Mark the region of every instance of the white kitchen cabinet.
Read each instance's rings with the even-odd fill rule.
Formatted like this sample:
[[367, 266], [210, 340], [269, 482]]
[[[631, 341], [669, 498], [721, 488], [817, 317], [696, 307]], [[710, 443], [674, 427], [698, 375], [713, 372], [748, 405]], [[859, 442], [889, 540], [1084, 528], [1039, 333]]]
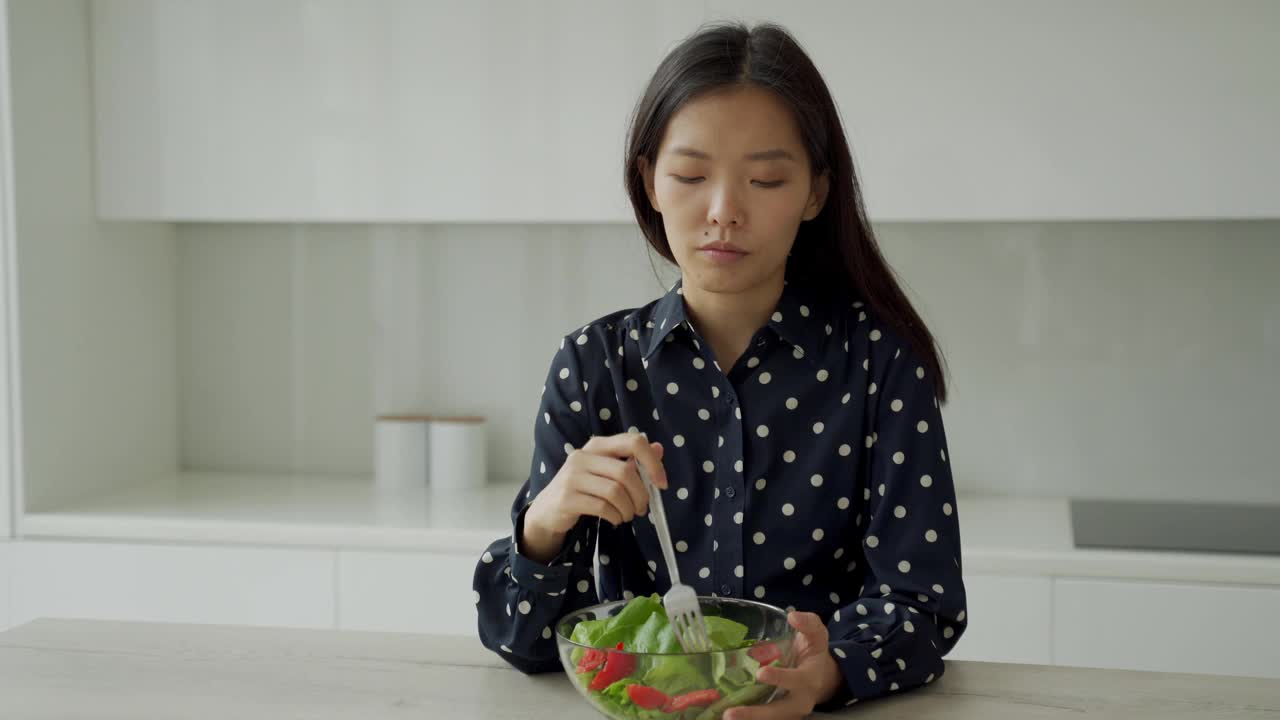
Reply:
[[327, 550], [296, 550], [197, 546], [25, 541], [12, 545], [12, 624], [18, 625], [39, 617], [59, 617], [321, 628], [331, 628], [334, 621], [334, 552]]
[[427, 3], [405, 0], [371, 3], [226, 0], [138, 1], [93, 3], [94, 120], [98, 208], [102, 218], [390, 221], [588, 221], [628, 216], [620, 169], [627, 116], [664, 49], [702, 20], [701, 4], [680, 2], [604, 3], [592, 1]]
[[472, 586], [472, 578], [479, 554], [457, 554], [405, 552], [340, 551], [338, 567], [338, 629], [449, 634], [477, 636], [477, 618]]
[[947, 659], [977, 660], [993, 662], [1052, 664], [1050, 629], [1052, 580], [1047, 577], [1026, 577], [965, 574], [964, 581], [967, 599], [967, 614], [969, 626]]
[[779, 21], [795, 32], [827, 79], [849, 130], [870, 214], [876, 220], [1259, 218], [1280, 216], [1280, 148], [1271, 130], [1280, 125], [1280, 96], [1274, 89], [1280, 4], [1238, 0], [1211, 4], [1190, 0], [1061, 3], [997, 0], [887, 3], [870, 0], [782, 4], [765, 0], [590, 2], [381, 3], [115, 0], [93, 3], [94, 122], [98, 211], [103, 218], [323, 221], [632, 221], [619, 172], [628, 114], [665, 51], [707, 17]]
[[1280, 678], [1280, 624], [1275, 621], [1280, 608], [1280, 588], [1257, 588], [1236, 586], [1133, 582], [1066, 578], [1054, 580], [1053, 638], [1056, 664], [1155, 671], [1235, 675]]
[[0, 540], [0, 633], [10, 626], [11, 564], [11, 559], [13, 543], [9, 541]]

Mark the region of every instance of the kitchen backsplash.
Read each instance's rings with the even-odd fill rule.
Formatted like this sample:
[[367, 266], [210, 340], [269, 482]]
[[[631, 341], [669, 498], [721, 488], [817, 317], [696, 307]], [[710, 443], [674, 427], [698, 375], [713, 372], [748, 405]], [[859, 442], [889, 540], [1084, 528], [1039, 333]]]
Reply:
[[[1280, 221], [1214, 222], [888, 224], [876, 228], [887, 256], [907, 283], [949, 360], [953, 397], [943, 412], [961, 492], [1280, 502], [1280, 476], [1274, 463], [1280, 390]], [[519, 482], [528, 470], [534, 417], [544, 376], [561, 335], [615, 309], [640, 305], [661, 294], [675, 276], [630, 227], [615, 225], [208, 225], [176, 225], [181, 458], [186, 468], [368, 473], [372, 471], [372, 417], [385, 412], [476, 413], [489, 418], [489, 464], [494, 482]]]

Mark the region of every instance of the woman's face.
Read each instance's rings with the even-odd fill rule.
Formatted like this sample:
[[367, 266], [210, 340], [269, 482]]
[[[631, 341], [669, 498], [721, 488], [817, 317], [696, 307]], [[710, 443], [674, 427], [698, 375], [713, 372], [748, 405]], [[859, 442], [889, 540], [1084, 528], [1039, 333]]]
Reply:
[[780, 288], [787, 259], [801, 222], [816, 217], [825, 200], [827, 183], [825, 176], [814, 179], [795, 119], [787, 106], [773, 93], [755, 86], [714, 93], [688, 102], [670, 120], [653, 165], [639, 158], [649, 200], [662, 217], [670, 248], [683, 273], [685, 285], [713, 293], [740, 293], [763, 287]]

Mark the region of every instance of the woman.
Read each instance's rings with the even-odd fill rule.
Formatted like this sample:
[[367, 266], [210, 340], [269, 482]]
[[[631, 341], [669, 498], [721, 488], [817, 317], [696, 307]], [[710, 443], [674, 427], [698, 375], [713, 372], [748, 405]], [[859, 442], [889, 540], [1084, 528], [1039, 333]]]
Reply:
[[481, 641], [525, 673], [560, 669], [551, 627], [563, 614], [597, 602], [667, 591], [669, 583], [652, 523], [632, 521], [647, 512], [647, 496], [631, 460], [646, 466], [662, 491], [682, 576], [699, 594], [753, 598], [787, 609], [803, 649], [796, 669], [764, 668], [759, 680], [789, 689], [786, 698], [767, 706], [735, 709], [726, 718], [792, 718], [932, 682], [944, 672], [942, 659], [967, 627], [954, 490], [939, 407], [946, 394], [943, 366], [934, 340], [879, 252], [864, 211], [850, 153], [833, 100], [816, 68], [794, 39], [778, 26], [719, 25], [702, 30], [679, 45], [661, 63], [634, 113], [624, 176], [639, 225], [653, 249], [680, 268], [681, 282], [654, 303], [608, 315], [566, 336], [552, 362], [536, 423], [532, 471], [513, 507], [514, 535], [491, 544], [478, 565], [475, 578]]

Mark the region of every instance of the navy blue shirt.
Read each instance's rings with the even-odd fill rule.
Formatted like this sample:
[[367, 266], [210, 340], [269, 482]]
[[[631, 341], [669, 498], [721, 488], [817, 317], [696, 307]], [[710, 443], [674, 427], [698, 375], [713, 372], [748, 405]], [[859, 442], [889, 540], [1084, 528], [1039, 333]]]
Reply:
[[570, 531], [560, 555], [544, 565], [521, 555], [516, 546], [528, 502], [552, 480], [569, 453], [595, 436], [637, 431], [662, 444], [669, 487], [663, 495], [682, 580], [699, 594], [746, 598], [820, 615], [829, 626], [831, 652], [847, 681], [842, 693], [820, 709], [920, 686], [943, 675], [943, 657], [962, 635], [967, 623], [955, 494], [939, 406], [924, 365], [901, 338], [882, 325], [862, 302], [832, 307], [789, 282], [770, 321], [756, 333], [736, 365], [725, 373], [687, 318], [680, 285], [649, 306], [608, 315], [565, 337], [550, 366], [535, 426], [531, 473], [512, 506], [513, 535], [496, 540], [482, 555], [474, 577], [481, 641], [522, 672], [559, 670], [553, 627], [565, 613], [600, 602], [664, 592], [670, 587], [654, 526], [647, 516], [619, 526], [586, 516]]

